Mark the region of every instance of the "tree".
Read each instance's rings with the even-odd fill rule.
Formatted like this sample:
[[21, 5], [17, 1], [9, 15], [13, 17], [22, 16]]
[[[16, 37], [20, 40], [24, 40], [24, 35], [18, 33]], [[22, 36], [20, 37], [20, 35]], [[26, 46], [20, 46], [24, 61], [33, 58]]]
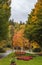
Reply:
[[10, 20], [9, 22], [8, 33], [7, 45], [8, 47], [13, 48], [13, 39], [12, 41], [14, 33], [14, 29], [15, 23], [14, 25], [14, 20]]
[[9, 23], [10, 11], [10, 6], [11, 0], [0, 0], [0, 42], [2, 40], [6, 40], [8, 36], [8, 27]]
[[29, 40], [26, 38], [24, 38], [24, 33], [25, 25], [21, 25], [20, 28], [20, 30], [16, 31], [18, 32], [14, 34], [13, 39], [13, 44], [14, 48], [17, 48], [18, 47], [22, 49], [24, 48], [26, 48], [24, 49], [29, 48]]
[[35, 7], [31, 12], [28, 18], [28, 20], [26, 24], [25, 33], [25, 35], [28, 39], [29, 37], [29, 40], [33, 41], [31, 40], [37, 41], [40, 46], [42, 46], [42, 0], [38, 0], [38, 1], [35, 6]]

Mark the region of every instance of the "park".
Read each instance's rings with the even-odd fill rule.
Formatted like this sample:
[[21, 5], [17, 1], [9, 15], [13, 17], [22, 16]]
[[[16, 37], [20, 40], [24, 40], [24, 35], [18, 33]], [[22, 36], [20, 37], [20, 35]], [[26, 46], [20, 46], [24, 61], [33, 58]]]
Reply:
[[0, 65], [42, 65], [42, 0], [32, 0], [34, 1], [28, 0], [0, 0]]

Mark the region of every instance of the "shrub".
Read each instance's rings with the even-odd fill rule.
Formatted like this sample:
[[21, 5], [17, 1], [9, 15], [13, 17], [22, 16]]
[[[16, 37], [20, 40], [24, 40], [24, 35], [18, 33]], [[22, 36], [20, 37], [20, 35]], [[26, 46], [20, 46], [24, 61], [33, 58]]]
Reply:
[[37, 48], [33, 49], [33, 52], [40, 52], [42, 50], [40, 48]]
[[9, 44], [5, 47], [11, 48], [11, 45]]
[[0, 49], [0, 53], [6, 52], [5, 51], [5, 49], [1, 47]]
[[11, 64], [9, 65], [16, 65], [15, 61], [15, 57], [11, 59]]

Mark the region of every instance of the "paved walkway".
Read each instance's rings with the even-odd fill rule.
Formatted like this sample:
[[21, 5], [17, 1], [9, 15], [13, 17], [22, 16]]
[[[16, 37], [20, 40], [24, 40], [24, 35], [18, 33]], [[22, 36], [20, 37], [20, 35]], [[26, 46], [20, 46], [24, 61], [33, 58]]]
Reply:
[[16, 51], [27, 52], [25, 53], [36, 54], [42, 54], [42, 52], [34, 52], [27, 50], [10, 50], [6, 51], [6, 53], [0, 53], [0, 58], [4, 58], [5, 57], [11, 53]]

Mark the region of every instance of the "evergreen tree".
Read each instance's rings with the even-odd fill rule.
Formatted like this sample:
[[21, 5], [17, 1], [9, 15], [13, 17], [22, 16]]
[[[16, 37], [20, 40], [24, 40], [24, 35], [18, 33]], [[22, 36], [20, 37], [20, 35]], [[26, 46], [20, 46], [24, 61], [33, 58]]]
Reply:
[[38, 0], [38, 1], [35, 6], [35, 7], [31, 12], [28, 18], [28, 19], [25, 30], [25, 36], [31, 40], [37, 41], [41, 47], [42, 45], [42, 0]]
[[9, 23], [10, 11], [10, 6], [11, 0], [0, 0], [0, 40], [6, 40], [8, 35], [8, 27]]

